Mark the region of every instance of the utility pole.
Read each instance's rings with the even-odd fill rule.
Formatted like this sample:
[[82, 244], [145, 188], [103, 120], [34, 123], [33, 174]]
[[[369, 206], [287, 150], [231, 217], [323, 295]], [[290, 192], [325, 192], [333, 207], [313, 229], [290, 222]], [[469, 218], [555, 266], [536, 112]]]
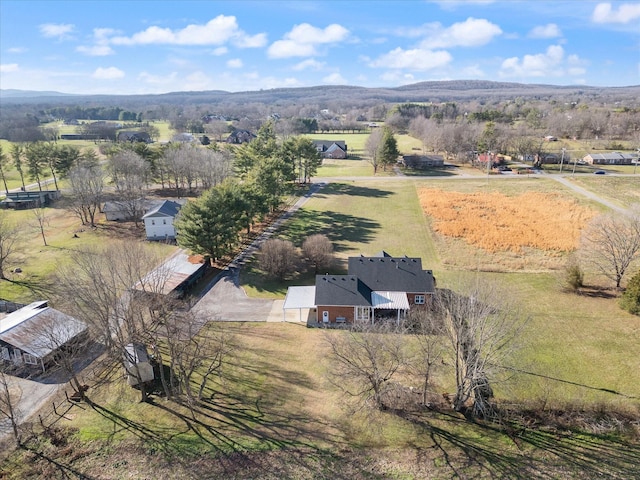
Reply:
[[566, 148], [562, 148], [562, 155], [561, 159], [560, 174], [562, 173], [564, 157], [565, 156]]

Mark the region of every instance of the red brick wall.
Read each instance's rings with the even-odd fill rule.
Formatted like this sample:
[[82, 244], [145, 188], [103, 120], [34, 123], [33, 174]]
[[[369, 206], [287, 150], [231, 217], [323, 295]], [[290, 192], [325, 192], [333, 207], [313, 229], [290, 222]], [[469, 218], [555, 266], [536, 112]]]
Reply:
[[354, 319], [354, 306], [317, 306], [317, 312], [318, 322], [322, 324], [322, 311], [329, 311], [329, 323], [336, 323], [336, 317], [345, 317], [346, 321], [345, 323], [353, 323]]

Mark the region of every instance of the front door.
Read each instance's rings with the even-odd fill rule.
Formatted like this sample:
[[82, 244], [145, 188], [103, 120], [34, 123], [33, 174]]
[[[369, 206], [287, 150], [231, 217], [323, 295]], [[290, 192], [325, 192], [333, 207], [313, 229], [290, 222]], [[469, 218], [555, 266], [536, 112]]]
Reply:
[[322, 314], [322, 319], [323, 323], [329, 323], [329, 312], [327, 311], [323, 311]]

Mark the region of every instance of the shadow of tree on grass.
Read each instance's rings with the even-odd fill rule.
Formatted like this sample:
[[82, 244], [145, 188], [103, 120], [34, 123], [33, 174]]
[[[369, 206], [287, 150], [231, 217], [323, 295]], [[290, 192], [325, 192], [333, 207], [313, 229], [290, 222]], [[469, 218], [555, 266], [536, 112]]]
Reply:
[[[530, 428], [515, 422], [506, 422], [499, 425], [482, 422], [473, 423], [452, 414], [440, 413], [433, 416], [444, 422], [445, 427], [438, 426], [423, 415], [401, 415], [406, 419], [423, 428], [440, 452], [442, 460], [455, 476], [465, 477], [461, 465], [471, 465], [493, 478], [533, 478], [537, 479], [558, 478], [570, 472], [569, 477], [579, 475], [588, 478], [638, 478], [640, 461], [640, 445], [613, 439], [607, 435], [598, 435], [582, 431], [552, 428]], [[516, 448], [505, 448], [506, 443], [512, 443]], [[494, 437], [496, 441], [487, 441], [487, 437]], [[460, 453], [466, 460], [460, 463]], [[459, 454], [452, 457], [452, 451]]]

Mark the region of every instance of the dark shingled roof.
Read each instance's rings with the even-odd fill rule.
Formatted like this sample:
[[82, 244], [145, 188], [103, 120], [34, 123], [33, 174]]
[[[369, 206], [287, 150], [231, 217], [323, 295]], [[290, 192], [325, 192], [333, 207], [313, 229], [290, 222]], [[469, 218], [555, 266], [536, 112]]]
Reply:
[[383, 256], [372, 257], [349, 257], [348, 262], [348, 273], [357, 277], [373, 291], [393, 291], [434, 293], [435, 289], [432, 272], [423, 270], [420, 258], [398, 257]]
[[169, 200], [165, 200], [159, 204], [155, 207], [147, 212], [142, 218], [155, 217], [175, 217], [179, 211], [182, 206], [180, 203]]
[[315, 304], [329, 306], [371, 306], [371, 289], [369, 288], [354, 275], [316, 275], [316, 285]]

